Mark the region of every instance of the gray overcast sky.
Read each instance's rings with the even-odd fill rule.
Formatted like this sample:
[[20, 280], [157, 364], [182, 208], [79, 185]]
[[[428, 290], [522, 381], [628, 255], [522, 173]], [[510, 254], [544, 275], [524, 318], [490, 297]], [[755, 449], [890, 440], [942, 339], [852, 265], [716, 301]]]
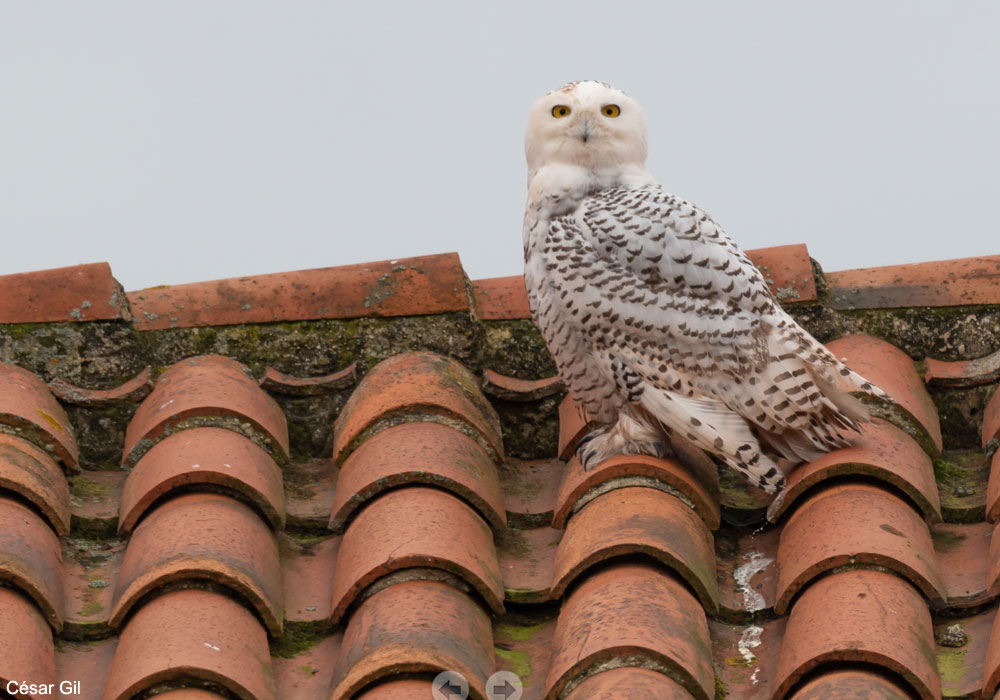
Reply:
[[539, 95], [570, 80], [592, 78], [614, 83], [644, 104], [650, 131], [650, 169], [668, 189], [706, 208], [745, 249], [804, 241], [827, 270], [999, 253], [995, 206], [1000, 200], [1000, 2], [591, 2], [254, 2], [243, 0], [132, 2], [37, 2], [0, 0], [0, 274], [106, 260], [126, 289], [458, 250], [473, 279], [521, 273], [520, 231], [525, 188], [522, 140], [527, 109]]

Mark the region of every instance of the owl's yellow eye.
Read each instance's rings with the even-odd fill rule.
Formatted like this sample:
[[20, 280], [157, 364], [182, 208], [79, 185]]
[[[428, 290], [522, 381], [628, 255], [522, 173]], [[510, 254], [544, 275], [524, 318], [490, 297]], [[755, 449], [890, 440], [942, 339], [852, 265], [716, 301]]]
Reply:
[[609, 104], [602, 107], [601, 111], [604, 116], [610, 117], [614, 118], [619, 116], [621, 112], [619, 105], [614, 104]]
[[557, 105], [553, 107], [551, 112], [553, 117], [558, 118], [562, 118], [568, 116], [571, 112], [569, 107], [565, 105]]

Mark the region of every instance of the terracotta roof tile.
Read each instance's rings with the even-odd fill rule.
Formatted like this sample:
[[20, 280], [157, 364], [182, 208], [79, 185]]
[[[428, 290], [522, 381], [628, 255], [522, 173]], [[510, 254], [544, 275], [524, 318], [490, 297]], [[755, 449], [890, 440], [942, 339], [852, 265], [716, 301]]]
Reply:
[[302, 622], [316, 624], [324, 623], [331, 618], [333, 607], [333, 575], [342, 538], [333, 536], [301, 542], [284, 533], [279, 538], [279, 548], [286, 623]]
[[117, 636], [101, 641], [88, 641], [84, 642], [64, 641], [56, 653], [56, 678], [75, 681], [79, 684], [80, 695], [72, 696], [73, 700], [102, 700], [105, 683], [118, 643]]
[[[125, 442], [125, 464], [133, 466], [155, 442], [183, 428], [185, 419], [232, 418], [248, 424], [244, 430], [261, 443], [275, 459], [282, 463], [288, 459], [289, 447], [286, 420], [279, 406], [248, 374], [246, 368], [229, 358], [216, 355], [205, 355], [186, 359], [173, 365], [160, 376], [154, 390], [142, 403], [129, 424]], [[196, 421], [191, 427], [200, 426]]]
[[517, 401], [532, 401], [554, 395], [566, 389], [564, 380], [558, 376], [535, 380], [528, 380], [505, 376], [491, 370], [485, 370], [483, 378], [483, 392], [506, 400]]
[[937, 307], [1000, 303], [1000, 256], [992, 256], [832, 272], [826, 274], [830, 290], [830, 303], [834, 309], [891, 308], [928, 306]]
[[63, 540], [63, 552], [62, 570], [64, 585], [64, 598], [65, 618], [62, 636], [69, 639], [103, 639], [112, 634], [110, 620], [114, 593], [126, 544], [118, 539], [101, 543], [81, 538]]
[[983, 357], [967, 361], [959, 361], [947, 362], [928, 357], [924, 359], [925, 366], [924, 381], [929, 384], [950, 387], [966, 387], [992, 383], [1000, 379], [1000, 350]]
[[911, 437], [895, 426], [879, 419], [873, 419], [871, 423], [860, 425], [860, 434], [853, 446], [832, 451], [814, 461], [799, 466], [788, 477], [785, 499], [778, 513], [787, 512], [799, 498], [816, 484], [849, 475], [875, 478], [895, 487], [908, 496], [920, 509], [923, 516], [932, 522], [940, 522], [942, 518], [939, 494], [931, 460]]
[[1000, 589], [989, 590], [988, 571], [991, 564], [989, 553], [993, 535], [991, 524], [981, 522], [977, 523], [941, 523], [931, 526], [931, 535], [935, 548], [935, 552], [948, 607], [953, 611], [964, 608], [983, 604], [1000, 593]]
[[558, 492], [565, 468], [565, 463], [557, 459], [523, 460], [509, 459], [500, 467], [500, 475], [504, 504], [510, 526], [522, 529], [528, 529], [552, 525]]
[[266, 322], [375, 316], [384, 317], [464, 311], [469, 309], [465, 277], [457, 253], [445, 254], [353, 265], [150, 288], [127, 293], [137, 328], [144, 330]]
[[65, 412], [52, 395], [47, 386], [36, 376], [27, 370], [11, 364], [0, 363], [0, 424], [6, 425], [17, 434], [29, 440], [61, 460], [66, 468], [75, 468], [79, 458], [78, 448], [73, 429]]
[[32, 272], [0, 276], [0, 324], [93, 321], [99, 320], [128, 319], [130, 314], [125, 306], [121, 288], [111, 274], [110, 266], [104, 262]]
[[827, 348], [854, 370], [887, 392], [893, 399], [893, 407], [901, 409], [901, 417], [890, 413], [886, 417], [914, 436], [924, 449], [933, 456], [937, 456], [942, 450], [942, 436], [936, 408], [912, 362], [901, 350], [881, 339], [863, 335], [852, 335], [828, 343]]
[[146, 594], [167, 583], [182, 580], [209, 580], [230, 587], [249, 601], [273, 635], [281, 635], [283, 606], [277, 542], [267, 525], [248, 507], [230, 497], [209, 493], [191, 493], [176, 496], [150, 512], [134, 530], [123, 561], [115, 592], [111, 626], [119, 627], [129, 612]]
[[866, 670], [852, 670], [848, 669], [826, 673], [806, 682], [800, 689], [790, 696], [791, 700], [909, 700], [910, 694], [906, 687], [899, 684], [885, 674]]
[[935, 625], [935, 636], [938, 642], [936, 651], [937, 655], [939, 672], [941, 672], [943, 697], [989, 697], [982, 693], [985, 679], [985, 669], [987, 661], [987, 650], [991, 636], [991, 630], [996, 614], [996, 609], [991, 609], [965, 618], [948, 617], [940, 619]]
[[996, 451], [993, 455], [991, 459], [988, 486], [986, 498], [986, 519], [992, 522], [996, 522], [1000, 517], [1000, 451]]
[[844, 484], [833, 486], [809, 498], [789, 519], [782, 532], [778, 551], [779, 579], [775, 612], [784, 615], [796, 593], [824, 572], [849, 566], [879, 566], [895, 571], [909, 580], [938, 608], [945, 605], [945, 593], [927, 525], [913, 509], [899, 498], [880, 488], [863, 484]]
[[733, 621], [745, 621], [757, 614], [767, 614], [773, 610], [777, 596], [777, 582], [778, 576], [777, 553], [781, 530], [777, 528], [768, 528], [763, 530], [751, 531], [733, 530], [716, 533], [715, 540], [720, 612], [720, 617]]
[[563, 528], [571, 514], [596, 494], [606, 489], [641, 484], [680, 494], [710, 529], [716, 529], [720, 523], [720, 515], [717, 486], [710, 490], [698, 478], [693, 478], [688, 469], [672, 459], [660, 459], [642, 455], [613, 457], [587, 471], [575, 457], [568, 462], [559, 488], [553, 526]]
[[347, 700], [364, 687], [376, 681], [400, 674], [453, 670], [462, 674], [469, 682], [471, 699], [485, 700], [485, 681], [494, 668], [492, 638], [489, 617], [471, 598], [446, 583], [416, 580], [398, 583], [375, 593], [365, 600], [351, 616], [344, 634], [331, 700]]
[[710, 643], [706, 618], [699, 602], [679, 580], [653, 566], [641, 564], [615, 564], [589, 575], [574, 589], [563, 603], [553, 641], [554, 653], [547, 680], [547, 697], [560, 697], [613, 658], [629, 658], [628, 665], [651, 667], [668, 674], [699, 700], [708, 700], [715, 695], [714, 675], [709, 654]]
[[985, 658], [982, 697], [992, 697], [1000, 685], [1000, 615], [994, 615], [994, 620], [992, 626]]
[[583, 681], [567, 696], [568, 700], [690, 700], [694, 697], [680, 684], [663, 673], [643, 668], [624, 667], [608, 670], [590, 677]]
[[[56, 683], [55, 661], [52, 631], [35, 604], [19, 592], [10, 588], [0, 587], [0, 629], [5, 630], [0, 636], [0, 687], [6, 690], [8, 682], [41, 684]], [[42, 698], [43, 694], [26, 694], [33, 699]]]
[[334, 572], [334, 621], [339, 620], [362, 591], [380, 577], [397, 570], [414, 567], [430, 567], [443, 569], [460, 577], [471, 586], [496, 613], [503, 613], [503, 586], [489, 526], [467, 505], [452, 494], [424, 486], [411, 486], [386, 492], [361, 510], [345, 532]]
[[0, 489], [6, 489], [16, 493], [37, 507], [58, 534], [64, 536], [70, 533], [70, 495], [69, 486], [61, 469], [51, 456], [25, 439], [0, 432]]
[[568, 394], [559, 405], [559, 422], [558, 455], [560, 459], [567, 460], [572, 457], [580, 440], [591, 430], [595, 427], [594, 423], [582, 408], [574, 402]]
[[[272, 662], [279, 699], [283, 700], [326, 700], [330, 691], [342, 640], [342, 634], [338, 632], [322, 640], [310, 649], [293, 657], [273, 657]], [[425, 698], [431, 697], [429, 691]]]
[[230, 489], [253, 504], [266, 517], [272, 528], [280, 531], [285, 519], [285, 497], [282, 485], [282, 473], [271, 457], [254, 442], [232, 431], [214, 427], [190, 428], [171, 435], [156, 443], [138, 462], [126, 478], [122, 495], [118, 528], [119, 533], [129, 532], [155, 501], [173, 490], [199, 485], [207, 487], [220, 486]]
[[503, 532], [497, 539], [496, 547], [499, 565], [503, 580], [505, 596], [508, 601], [516, 603], [536, 603], [551, 600], [554, 577], [555, 557], [558, 545], [563, 535], [562, 531], [544, 527], [538, 527], [522, 530], [509, 529]]
[[267, 367], [264, 375], [260, 381], [261, 387], [270, 392], [298, 396], [320, 395], [332, 391], [339, 391], [353, 386], [358, 381], [358, 364], [354, 362], [344, 369], [322, 376], [304, 378], [296, 377], [282, 373], [272, 367]]
[[60, 543], [54, 531], [31, 509], [19, 502], [0, 495], [0, 580], [9, 586], [20, 589], [36, 603], [52, 627], [58, 631], [62, 627], [64, 615], [62, 560]]
[[921, 699], [930, 700], [940, 697], [940, 681], [933, 652], [933, 633], [930, 614], [920, 593], [907, 582], [892, 574], [867, 569], [830, 574], [808, 586], [795, 603], [789, 616], [777, 668], [774, 700], [781, 700], [807, 673], [836, 662], [857, 662], [874, 665], [899, 674]]
[[483, 444], [494, 460], [501, 461], [504, 455], [499, 420], [495, 411], [479, 390], [479, 383], [471, 373], [456, 361], [426, 351], [394, 356], [382, 362], [371, 370], [348, 400], [335, 424], [334, 443], [334, 457], [341, 463], [360, 441], [392, 419], [439, 422], [458, 428]]
[[388, 489], [407, 484], [429, 484], [451, 491], [469, 503], [496, 530], [507, 525], [497, 467], [478, 443], [450, 427], [433, 423], [405, 423], [377, 433], [361, 444], [343, 463], [338, 480], [330, 526], [332, 530], [340, 531], [359, 507]]
[[414, 700], [418, 698], [424, 698], [433, 697], [433, 689], [432, 682], [424, 680], [404, 680], [384, 682], [356, 696], [357, 700]]
[[993, 439], [1000, 437], [1000, 391], [994, 391], [994, 392], [984, 411], [982, 427], [982, 444], [984, 447]]
[[530, 311], [524, 283], [523, 275], [512, 276], [478, 280], [471, 282], [476, 315], [482, 320], [499, 320], [522, 319], [530, 317]]
[[652, 488], [631, 487], [612, 490], [597, 496], [569, 519], [564, 536], [557, 549], [552, 595], [560, 598], [571, 583], [586, 574], [588, 569], [606, 560], [627, 555], [641, 555], [662, 563], [671, 569], [695, 591], [703, 607], [713, 613], [718, 611], [718, 595], [714, 551], [711, 534], [705, 524], [692, 509], [675, 496]]
[[58, 377], [49, 382], [48, 386], [53, 395], [61, 402], [84, 407], [106, 407], [114, 405], [120, 402], [131, 402], [138, 403], [151, 392], [154, 384], [151, 368], [147, 366], [138, 375], [114, 388], [102, 390], [78, 387]]
[[142, 605], [131, 617], [122, 632], [107, 680], [103, 697], [107, 700], [126, 700], [160, 683], [185, 680], [192, 678], [215, 683], [239, 697], [257, 700], [274, 700], [276, 696], [266, 633], [255, 615], [234, 600], [209, 591], [191, 589], [168, 592]]

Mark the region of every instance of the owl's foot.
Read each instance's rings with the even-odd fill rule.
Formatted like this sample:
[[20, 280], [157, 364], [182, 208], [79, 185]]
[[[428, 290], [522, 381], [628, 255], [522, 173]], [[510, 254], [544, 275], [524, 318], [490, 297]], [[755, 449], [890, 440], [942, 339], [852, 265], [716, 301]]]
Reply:
[[662, 458], [670, 454], [665, 444], [660, 441], [631, 439], [625, 436], [619, 428], [620, 423], [613, 427], [603, 426], [592, 431], [582, 438], [577, 447], [577, 455], [585, 471], [589, 471], [598, 464], [612, 457], [620, 455], [645, 455]]

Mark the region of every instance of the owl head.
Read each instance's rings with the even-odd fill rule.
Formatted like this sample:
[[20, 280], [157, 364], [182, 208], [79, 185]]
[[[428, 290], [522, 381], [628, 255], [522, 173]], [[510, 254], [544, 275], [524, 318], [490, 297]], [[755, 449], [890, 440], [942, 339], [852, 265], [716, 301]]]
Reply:
[[569, 84], [540, 98], [530, 110], [525, 141], [525, 150], [530, 179], [541, 167], [552, 164], [578, 165], [591, 170], [614, 170], [632, 167], [644, 168], [647, 151], [647, 135], [644, 114], [637, 102], [621, 91], [605, 83], [594, 81], [582, 81]]

